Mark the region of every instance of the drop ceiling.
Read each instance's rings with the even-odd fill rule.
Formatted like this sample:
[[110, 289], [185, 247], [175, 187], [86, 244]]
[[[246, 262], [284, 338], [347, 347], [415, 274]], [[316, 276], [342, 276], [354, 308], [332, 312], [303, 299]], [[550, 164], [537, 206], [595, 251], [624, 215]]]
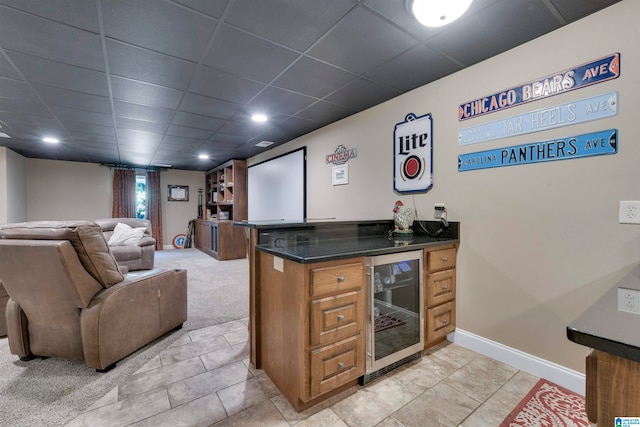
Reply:
[[[0, 0], [0, 144], [26, 157], [147, 167], [157, 166], [206, 171], [232, 158], [247, 158], [510, 49], [609, 6], [619, 0], [474, 0], [464, 17], [446, 27], [424, 28], [409, 13], [404, 0]], [[249, 116], [260, 112], [269, 116], [267, 123], [254, 123]], [[42, 143], [44, 136], [58, 137], [60, 144]], [[262, 141], [274, 142], [270, 147], [255, 146]], [[199, 159], [198, 154], [207, 154], [209, 159]]]

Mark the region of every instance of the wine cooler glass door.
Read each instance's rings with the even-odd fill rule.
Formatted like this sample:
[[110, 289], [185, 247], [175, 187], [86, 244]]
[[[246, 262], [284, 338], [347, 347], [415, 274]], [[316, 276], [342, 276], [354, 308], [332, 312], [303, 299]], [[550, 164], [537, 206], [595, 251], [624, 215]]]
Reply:
[[422, 350], [423, 340], [422, 251], [415, 251], [368, 258], [370, 279], [369, 294], [369, 332], [368, 336], [369, 346], [369, 370], [374, 371], [379, 369], [417, 352]]

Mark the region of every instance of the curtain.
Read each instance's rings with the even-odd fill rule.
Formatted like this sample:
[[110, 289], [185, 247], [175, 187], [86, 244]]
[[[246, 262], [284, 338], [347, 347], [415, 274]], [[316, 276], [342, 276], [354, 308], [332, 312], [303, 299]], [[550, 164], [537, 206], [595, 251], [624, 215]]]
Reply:
[[151, 223], [153, 235], [156, 241], [156, 250], [163, 250], [163, 246], [162, 211], [162, 207], [160, 181], [160, 172], [153, 171], [147, 171], [146, 176], [147, 195], [146, 200], [146, 217]]
[[130, 170], [114, 169], [113, 188], [113, 197], [112, 218], [136, 218], [136, 174], [135, 170]]

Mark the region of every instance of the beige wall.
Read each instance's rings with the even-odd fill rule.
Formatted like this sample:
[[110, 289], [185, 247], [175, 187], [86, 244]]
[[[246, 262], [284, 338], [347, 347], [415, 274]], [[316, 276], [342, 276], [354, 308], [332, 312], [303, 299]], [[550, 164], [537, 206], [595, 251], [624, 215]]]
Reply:
[[[510, 51], [250, 159], [250, 165], [307, 145], [307, 208], [309, 217], [336, 217], [340, 219], [366, 219], [391, 218], [393, 202], [399, 198], [411, 206], [415, 202], [421, 219], [433, 219], [434, 202], [445, 202], [450, 220], [461, 221], [461, 242], [458, 261], [458, 328], [583, 373], [586, 349], [567, 340], [565, 327], [640, 259], [640, 227], [617, 224], [619, 200], [640, 200], [640, 180], [637, 173], [640, 146], [637, 142], [637, 106], [640, 101], [640, 54], [638, 50], [640, 2], [625, 0], [616, 5]], [[618, 79], [464, 122], [457, 122], [457, 108], [459, 104], [614, 53], [621, 52], [621, 75]], [[549, 131], [463, 147], [457, 146], [458, 129], [615, 90], [619, 92], [619, 114], [615, 117]], [[458, 173], [458, 154], [580, 134], [610, 128], [619, 128], [619, 153], [613, 155]], [[425, 194], [398, 197], [392, 190], [392, 128], [409, 113], [433, 115], [434, 188]], [[349, 161], [349, 185], [331, 186], [331, 165], [325, 164], [325, 157], [341, 145], [358, 150], [358, 157]]]
[[[198, 194], [197, 190], [204, 187], [205, 181], [205, 177], [203, 172], [176, 170], [171, 169], [161, 173], [161, 183], [163, 206], [163, 231], [164, 247], [172, 246], [172, 241], [175, 235], [180, 234], [186, 234], [189, 220], [196, 218], [198, 213]], [[189, 202], [167, 201], [168, 185], [185, 185], [189, 186]]]
[[29, 221], [40, 220], [84, 220], [111, 217], [112, 195], [112, 173], [109, 168], [100, 166], [99, 164], [37, 159], [27, 159], [27, 215]]
[[[27, 220], [71, 220], [78, 219], [87, 220], [111, 217], [112, 201], [112, 188], [113, 172], [108, 168], [97, 164], [36, 159], [26, 159], [26, 204]], [[161, 172], [161, 181], [163, 212], [163, 238], [165, 246], [170, 245], [175, 234], [186, 233], [189, 220], [197, 216], [197, 189], [204, 187], [204, 172], [170, 170]], [[188, 202], [167, 202], [167, 188], [168, 184], [177, 185], [189, 185], [190, 195]]]
[[0, 147], [0, 224], [12, 222], [21, 222], [26, 220], [26, 169], [24, 157], [5, 147]]

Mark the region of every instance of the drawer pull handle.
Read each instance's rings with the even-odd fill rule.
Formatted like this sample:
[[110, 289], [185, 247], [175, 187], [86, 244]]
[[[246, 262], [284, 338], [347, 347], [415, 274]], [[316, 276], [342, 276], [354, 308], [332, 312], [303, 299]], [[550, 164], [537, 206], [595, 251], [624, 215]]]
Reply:
[[343, 276], [339, 276], [338, 278], [338, 282], [343, 282], [345, 281], [345, 277]]
[[340, 369], [344, 369], [345, 366], [343, 362], [338, 362], [338, 368]]
[[340, 314], [338, 316], [338, 321], [342, 322], [343, 320], [344, 322], [345, 317], [344, 319], [344, 315]]
[[442, 262], [446, 263], [447, 261], [448, 263], [448, 257], [443, 257], [441, 258]]
[[442, 320], [441, 321], [443, 325], [447, 325], [448, 323], [448, 321], [444, 319]]
[[442, 285], [442, 289], [446, 291], [447, 290], [450, 288], [446, 285]]

